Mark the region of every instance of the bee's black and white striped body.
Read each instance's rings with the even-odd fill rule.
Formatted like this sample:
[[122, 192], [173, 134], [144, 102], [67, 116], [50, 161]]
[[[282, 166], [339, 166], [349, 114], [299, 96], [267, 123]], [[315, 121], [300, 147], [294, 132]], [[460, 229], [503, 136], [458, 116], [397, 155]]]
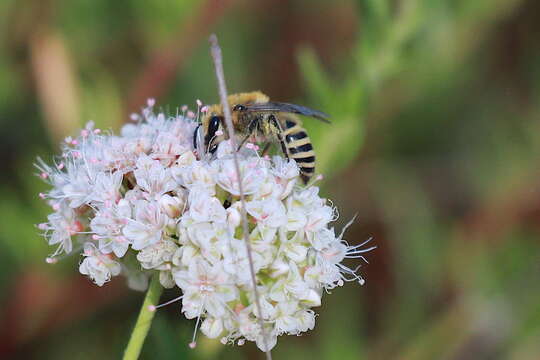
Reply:
[[[306, 184], [315, 172], [315, 153], [309, 137], [300, 120], [296, 114], [313, 117], [326, 121], [327, 115], [321, 112], [297, 105], [285, 103], [270, 102], [268, 97], [260, 92], [251, 92], [229, 95], [228, 101], [232, 111], [232, 120], [235, 132], [241, 140], [240, 147], [250, 138], [255, 142], [273, 142], [278, 141], [281, 145], [281, 149], [286, 157], [294, 159], [300, 168], [300, 176]], [[194, 146], [197, 147], [198, 139], [204, 139], [204, 151], [213, 153], [220, 142], [227, 138], [223, 113], [221, 105], [212, 105], [204, 116], [201, 124], [194, 133]]]
[[289, 113], [284, 122], [284, 131], [282, 132], [289, 157], [295, 160], [300, 169], [300, 175], [305, 184], [313, 176], [315, 169], [315, 153], [309, 137], [305, 129], [301, 125], [297, 118], [295, 121]]

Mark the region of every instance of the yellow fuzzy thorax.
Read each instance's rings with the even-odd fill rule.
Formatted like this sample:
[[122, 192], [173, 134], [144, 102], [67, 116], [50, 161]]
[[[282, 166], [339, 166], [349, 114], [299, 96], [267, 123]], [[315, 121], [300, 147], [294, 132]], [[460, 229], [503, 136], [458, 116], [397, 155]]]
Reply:
[[[228, 101], [230, 108], [238, 104], [246, 104], [261, 103], [265, 103], [269, 101], [269, 97], [261, 92], [259, 91], [255, 91], [251, 92], [247, 92], [243, 93], [232, 94], [228, 96]], [[219, 104], [215, 104], [210, 107], [208, 113], [212, 115], [222, 115], [222, 107], [220, 103]]]

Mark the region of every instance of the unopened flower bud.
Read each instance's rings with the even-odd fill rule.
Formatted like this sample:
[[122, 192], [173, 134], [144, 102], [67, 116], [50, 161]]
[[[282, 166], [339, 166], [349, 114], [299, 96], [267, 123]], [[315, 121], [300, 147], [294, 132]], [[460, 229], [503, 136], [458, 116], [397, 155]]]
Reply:
[[207, 337], [212, 338], [217, 338], [223, 331], [223, 324], [221, 320], [220, 319], [212, 318], [208, 318], [203, 321], [203, 322], [201, 326], [201, 330]]
[[162, 210], [172, 219], [178, 218], [182, 213], [185, 204], [184, 200], [179, 197], [175, 196], [171, 196], [166, 194], [160, 198], [159, 203]]
[[228, 225], [232, 228], [234, 228], [238, 227], [241, 223], [241, 215], [239, 211], [235, 208], [231, 207], [227, 209], [227, 221]]

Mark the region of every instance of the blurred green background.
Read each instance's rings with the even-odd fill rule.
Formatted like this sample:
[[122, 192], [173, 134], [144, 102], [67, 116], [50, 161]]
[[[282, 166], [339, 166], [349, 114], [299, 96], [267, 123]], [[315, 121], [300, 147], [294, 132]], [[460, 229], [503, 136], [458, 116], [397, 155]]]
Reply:
[[[0, 359], [115, 359], [121, 356], [144, 295], [129, 290], [119, 277], [100, 289], [76, 271], [79, 259], [72, 257], [52, 266], [43, 261], [50, 251], [34, 225], [44, 220], [49, 210], [36, 195], [47, 188], [34, 174], [33, 163], [38, 155], [49, 160], [58, 150], [58, 142], [90, 120], [115, 131], [152, 96], [169, 112], [198, 98], [209, 104], [218, 100], [207, 38], [214, 31], [222, 44], [229, 93], [259, 89], [274, 99], [310, 106], [332, 114], [332, 125], [306, 120], [325, 177], [321, 191], [341, 209], [337, 229], [358, 214], [346, 237], [353, 244], [372, 236], [378, 248], [368, 255], [370, 264], [361, 268], [367, 285], [349, 284], [324, 297], [315, 330], [301, 337], [281, 337], [272, 355], [277, 359], [540, 359], [540, 2], [532, 0], [294, 0], [120, 1], [98, 0], [1, 0], [0, 13]], [[195, 321], [185, 321], [177, 305], [158, 312], [142, 355], [146, 359], [262, 359], [263, 355], [251, 343], [241, 347], [222, 346], [201, 336], [197, 350], [187, 348]], [[166, 292], [163, 300], [177, 294]]]

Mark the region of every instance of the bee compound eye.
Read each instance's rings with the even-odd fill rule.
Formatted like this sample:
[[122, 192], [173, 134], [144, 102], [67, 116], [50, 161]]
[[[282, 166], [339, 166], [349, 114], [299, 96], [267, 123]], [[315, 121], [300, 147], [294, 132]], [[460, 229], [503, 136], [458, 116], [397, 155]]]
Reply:
[[217, 116], [213, 116], [210, 120], [208, 128], [208, 135], [211, 137], [213, 137], [218, 130], [219, 128], [220, 122], [220, 118]]
[[208, 125], [207, 131], [205, 135], [204, 140], [205, 148], [209, 151], [211, 152], [215, 151], [215, 149], [212, 151], [213, 147], [216, 144], [212, 144], [215, 140], [215, 138], [216, 134], [219, 129], [221, 120], [219, 116], [214, 115], [210, 119]]
[[246, 109], [246, 107], [245, 106], [241, 104], [238, 104], [233, 107], [233, 111], [245, 111]]
[[208, 130], [206, 134], [208, 134], [206, 136], [208, 141], [214, 137], [219, 129], [220, 120], [219, 116], [213, 116], [210, 118], [210, 122], [208, 124]]

